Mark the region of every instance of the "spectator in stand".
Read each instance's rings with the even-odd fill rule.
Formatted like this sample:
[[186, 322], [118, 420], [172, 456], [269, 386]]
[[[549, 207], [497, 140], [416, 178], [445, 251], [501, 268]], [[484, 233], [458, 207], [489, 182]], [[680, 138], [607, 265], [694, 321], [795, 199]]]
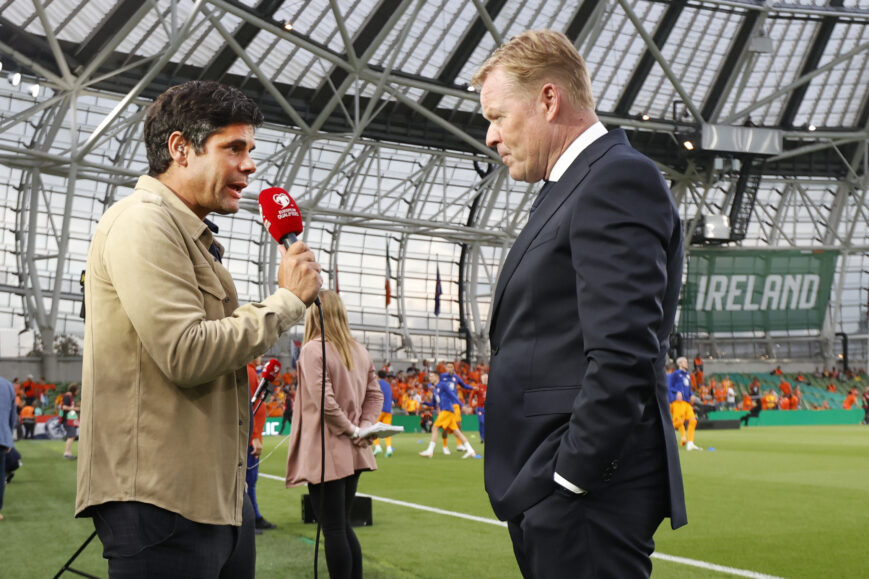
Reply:
[[774, 410], [778, 408], [778, 398], [774, 391], [770, 389], [767, 393], [763, 398], [762, 402], [762, 406], [763, 410]]
[[[262, 435], [266, 420], [266, 407], [263, 401], [252, 416], [248, 448], [246, 477], [247, 493], [253, 506], [255, 518], [255, 534], [261, 534], [263, 530], [268, 530], [276, 528], [274, 524], [265, 519], [259, 510], [256, 492], [256, 486], [258, 478], [258, 468], [263, 448]], [[257, 367], [262, 365], [262, 355], [247, 364], [246, 368], [251, 399], [256, 392], [258, 385]]]
[[708, 384], [701, 384], [699, 388], [699, 399], [701, 404], [708, 406], [710, 410], [716, 410], [714, 400], [712, 393], [712, 387]]
[[699, 353], [697, 354], [696, 354], [693, 360], [693, 369], [694, 371], [698, 371], [698, 370], [702, 372], [704, 368], [703, 361]]
[[[383, 397], [370, 356], [365, 348], [351, 336], [345, 306], [335, 291], [323, 291], [319, 293], [325, 328], [321, 327], [316, 306], [309, 308], [306, 314], [304, 343], [300, 352], [298, 365], [299, 383], [296, 418], [290, 437], [286, 482], [288, 487], [307, 483], [314, 512], [322, 525], [327, 566], [331, 578], [362, 578], [363, 574], [361, 547], [350, 523], [350, 513], [361, 473], [376, 470], [377, 463], [370, 447], [371, 439], [359, 436], [362, 429], [374, 424], [383, 405]], [[325, 434], [325, 464], [322, 464], [321, 427]], [[322, 353], [324, 339], [326, 352], [325, 362]], [[325, 401], [325, 407], [321, 406], [321, 396]]]
[[[686, 447], [686, 451], [704, 450], [694, 443], [694, 435], [697, 424], [697, 419], [691, 404], [683, 400], [682, 396], [682, 392], [676, 392], [676, 398], [670, 405], [670, 411], [674, 429], [679, 431], [681, 438], [681, 444]], [[685, 426], [686, 422], [688, 426], [687, 435]]]
[[79, 385], [74, 382], [63, 396], [61, 407], [60, 420], [65, 429], [65, 448], [63, 458], [74, 461], [76, 457], [72, 452], [72, 446], [77, 436], [78, 426], [78, 413], [80, 409], [79, 403], [76, 399], [79, 391]]
[[[391, 385], [386, 380], [386, 374], [382, 369], [378, 373], [378, 382], [384, 397], [383, 405], [379, 416], [378, 421], [387, 424], [392, 424], [392, 407], [393, 401]], [[385, 457], [390, 458], [393, 454], [392, 437], [385, 437], [386, 447]], [[373, 442], [374, 448], [375, 457], [383, 451], [378, 438], [374, 438]]]
[[761, 398], [761, 387], [759, 379], [755, 376], [752, 380], [749, 386], [749, 394], [754, 402], [756, 403], [760, 402]]
[[784, 395], [780, 397], [778, 404], [778, 410], [790, 410], [791, 408], [790, 403], [791, 405], [791, 399], [789, 395]]
[[803, 383], [806, 381], [805, 376], [801, 373], [803, 372], [798, 372], [795, 378], [793, 379], [797, 382]]
[[694, 392], [699, 393], [701, 388], [706, 385], [705, 376], [703, 370], [695, 370], [691, 375], [692, 388]]
[[48, 402], [48, 390], [55, 391], [57, 388], [55, 384], [47, 382], [44, 376], [40, 379], [40, 382], [36, 384], [36, 395], [40, 402], [40, 405], [45, 406]]
[[823, 374], [821, 370], [816, 366], [813, 374], [816, 378], [820, 378], [823, 377]]
[[285, 384], [282, 388], [284, 392], [284, 406], [282, 414], [282, 418], [278, 433], [283, 436], [285, 425], [292, 425], [292, 421], [294, 404], [294, 397], [295, 393], [291, 384]]
[[864, 390], [862, 397], [862, 407], [864, 411], [864, 418], [861, 423], [864, 425], [869, 425], [869, 385]]
[[782, 397], [790, 397], [792, 390], [791, 384], [786, 380], [782, 376], [778, 387]]
[[720, 382], [714, 382], [713, 387], [713, 396], [715, 404], [716, 410], [722, 410], [727, 402], [727, 387], [723, 380]]
[[28, 375], [27, 379], [21, 383], [21, 391], [23, 395], [25, 402], [32, 404], [35, 402], [36, 394], [36, 385], [33, 379], [33, 375]]
[[19, 414], [20, 423], [23, 425], [23, 439], [34, 439], [34, 432], [36, 424], [35, 407], [31, 404], [25, 404], [22, 408]]
[[736, 392], [732, 382], [727, 374], [722, 382], [725, 388], [725, 396], [726, 408], [729, 410], [736, 410]]
[[848, 410], [852, 409], [857, 403], [857, 392], [856, 388], [851, 388], [842, 405], [842, 409]]
[[770, 372], [771, 375], [782, 376], [783, 374], [783, 372], [780, 366], [777, 366], [775, 369]]
[[801, 402], [801, 398], [802, 398], [800, 386], [796, 385], [791, 395], [791, 409], [795, 410], [799, 409]]
[[826, 391], [833, 393], [837, 390], [836, 386], [833, 382], [829, 382], [826, 387]]
[[751, 396], [747, 393], [745, 393], [742, 400], [741, 409], [746, 411], [751, 410], [755, 403]]

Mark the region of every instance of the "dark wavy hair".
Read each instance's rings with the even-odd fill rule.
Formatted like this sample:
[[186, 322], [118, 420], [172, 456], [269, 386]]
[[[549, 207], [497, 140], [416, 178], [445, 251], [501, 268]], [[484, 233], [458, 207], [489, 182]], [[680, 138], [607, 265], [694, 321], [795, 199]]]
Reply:
[[201, 154], [209, 137], [228, 125], [242, 123], [258, 127], [263, 124], [264, 118], [256, 103], [237, 88], [210, 81], [191, 81], [171, 87], [160, 95], [148, 108], [144, 123], [144, 133], [150, 176], [155, 177], [165, 172], [173, 161], [168, 149], [168, 139], [173, 132], [179, 131], [192, 146], [197, 154]]

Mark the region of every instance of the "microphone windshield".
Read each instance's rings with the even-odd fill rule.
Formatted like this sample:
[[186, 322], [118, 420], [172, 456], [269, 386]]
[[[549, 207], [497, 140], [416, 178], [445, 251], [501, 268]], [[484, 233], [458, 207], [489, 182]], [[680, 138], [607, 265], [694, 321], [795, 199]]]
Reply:
[[270, 358], [263, 368], [261, 378], [269, 382], [274, 381], [280, 371], [281, 367], [281, 363], [276, 359]]
[[264, 225], [274, 239], [279, 243], [283, 243], [284, 238], [290, 234], [297, 235], [303, 231], [303, 224], [301, 214], [295, 201], [285, 190], [279, 187], [272, 187], [262, 191], [259, 196], [259, 204], [261, 217]]

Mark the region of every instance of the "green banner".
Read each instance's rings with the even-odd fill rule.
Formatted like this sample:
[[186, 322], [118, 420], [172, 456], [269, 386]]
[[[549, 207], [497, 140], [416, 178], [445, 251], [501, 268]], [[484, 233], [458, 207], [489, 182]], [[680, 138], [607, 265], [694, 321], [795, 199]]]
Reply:
[[755, 331], [821, 330], [829, 301], [832, 279], [838, 252], [822, 250], [744, 250], [705, 248], [688, 250], [687, 278], [683, 293], [679, 327], [681, 332], [731, 333]]

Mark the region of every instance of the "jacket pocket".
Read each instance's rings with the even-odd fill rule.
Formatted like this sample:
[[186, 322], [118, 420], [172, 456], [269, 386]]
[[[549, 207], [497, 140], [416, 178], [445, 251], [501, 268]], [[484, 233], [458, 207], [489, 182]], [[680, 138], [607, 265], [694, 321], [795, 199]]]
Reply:
[[222, 302], [226, 297], [226, 293], [218, 278], [214, 272], [210, 265], [201, 265], [197, 264], [195, 267], [195, 273], [197, 284], [201, 291], [212, 296]]
[[571, 387], [566, 387], [537, 389], [525, 391], [523, 399], [524, 405], [524, 414], [527, 416], [532, 416], [552, 414], [570, 414], [575, 399], [581, 390], [581, 386], [575, 386]]

